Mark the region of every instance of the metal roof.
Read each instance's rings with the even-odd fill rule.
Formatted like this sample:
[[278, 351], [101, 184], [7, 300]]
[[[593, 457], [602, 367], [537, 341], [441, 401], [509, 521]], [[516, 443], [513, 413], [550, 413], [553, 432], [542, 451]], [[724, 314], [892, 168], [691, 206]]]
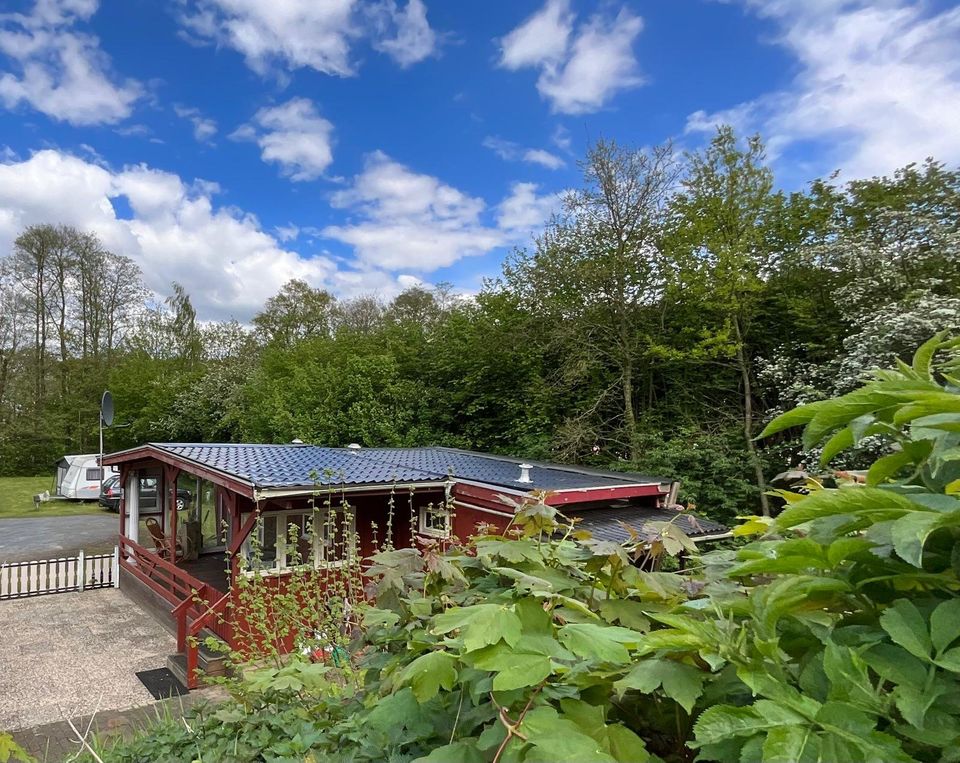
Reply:
[[510, 488], [525, 492], [531, 490], [568, 490], [668, 483], [669, 480], [630, 473], [607, 472], [572, 466], [531, 462], [530, 482], [519, 482], [521, 460], [512, 458], [438, 447], [384, 449], [380, 448], [328, 448], [305, 444], [211, 444], [149, 443], [151, 447], [228, 475], [262, 489], [296, 488], [317, 485], [359, 485], [422, 482], [443, 482], [450, 478]]
[[619, 543], [627, 541], [630, 535], [620, 522], [632, 527], [639, 532], [647, 522], [655, 521], [660, 522], [673, 520], [674, 524], [688, 536], [693, 539], [711, 536], [721, 536], [729, 533], [729, 527], [690, 512], [679, 512], [661, 508], [630, 506], [608, 508], [599, 508], [565, 512], [569, 517], [580, 517], [578, 528], [590, 531], [594, 538]]

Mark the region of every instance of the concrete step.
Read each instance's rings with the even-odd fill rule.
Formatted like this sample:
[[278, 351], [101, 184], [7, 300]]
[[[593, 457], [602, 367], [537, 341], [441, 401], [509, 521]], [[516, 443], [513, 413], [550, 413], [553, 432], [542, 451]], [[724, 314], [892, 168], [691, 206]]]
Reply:
[[182, 653], [172, 655], [168, 656], [166, 666], [170, 671], [180, 682], [184, 686], [188, 686], [186, 663], [186, 655]]
[[[210, 676], [221, 676], [227, 673], [225, 658], [222, 654], [211, 650], [201, 645], [198, 652], [198, 668], [201, 673]], [[167, 656], [167, 667], [183, 685], [187, 686], [187, 660], [185, 652]]]

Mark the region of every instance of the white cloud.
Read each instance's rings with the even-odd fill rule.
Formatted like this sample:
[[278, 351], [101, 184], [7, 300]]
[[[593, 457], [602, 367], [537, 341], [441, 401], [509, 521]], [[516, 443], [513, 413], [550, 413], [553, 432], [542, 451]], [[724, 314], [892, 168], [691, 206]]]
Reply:
[[529, 210], [538, 203], [534, 185], [525, 184], [519, 198], [500, 208], [496, 225], [485, 224], [482, 219], [487, 206], [482, 199], [470, 196], [430, 175], [416, 173], [381, 152], [376, 152], [367, 158], [363, 172], [355, 178], [349, 188], [335, 193], [332, 198], [333, 206], [351, 211], [358, 219], [343, 225], [328, 226], [323, 231], [324, 236], [351, 245], [359, 261], [371, 267], [393, 271], [430, 272], [450, 265], [464, 257], [486, 253], [498, 247], [518, 242], [529, 233], [534, 214]]
[[528, 67], [538, 68], [540, 72], [537, 82], [538, 91], [551, 105], [552, 111], [570, 114], [582, 114], [599, 110], [619, 91], [643, 84], [632, 46], [643, 27], [642, 19], [623, 7], [615, 17], [597, 14], [575, 27], [576, 16], [570, 10], [568, 0], [548, 0], [543, 8], [501, 39], [500, 66], [513, 70]]
[[210, 142], [218, 130], [216, 121], [211, 118], [204, 116], [200, 110], [196, 108], [175, 104], [174, 109], [177, 116], [188, 121], [192, 124], [194, 137], [198, 142], [205, 143]]
[[559, 157], [543, 149], [526, 149], [523, 154], [523, 160], [530, 163], [538, 164], [549, 169], [558, 169], [565, 166], [565, 162]]
[[[403, 10], [398, 10], [395, 0], [386, 0], [374, 14], [381, 34], [380, 39], [374, 39], [374, 48], [391, 56], [400, 66], [405, 68], [426, 58], [434, 52], [437, 44], [437, 38], [427, 19], [425, 6], [422, 0], [409, 0]], [[392, 33], [392, 37], [385, 36]]]
[[436, 43], [436, 36], [426, 20], [426, 9], [421, 0], [408, 0], [402, 11], [397, 8], [395, 0], [385, 0], [372, 7], [354, 0], [183, 0], [184, 9], [179, 20], [192, 41], [212, 41], [239, 51], [254, 71], [264, 75], [278, 66], [287, 69], [310, 68], [329, 75], [349, 76], [355, 73], [356, 66], [351, 56], [352, 45], [364, 38], [370, 38], [375, 48], [391, 56], [405, 67], [431, 55]]
[[230, 136], [236, 140], [253, 140], [261, 147], [261, 158], [266, 162], [274, 162], [279, 164], [283, 175], [295, 181], [314, 180], [321, 176], [332, 161], [333, 124], [318, 114], [313, 104], [308, 98], [297, 97], [277, 106], [262, 108], [254, 116], [253, 123], [242, 126]]
[[75, 31], [75, 24], [90, 20], [98, 6], [97, 0], [36, 0], [31, 13], [0, 13], [0, 53], [8, 58], [7, 70], [0, 73], [0, 102], [11, 109], [24, 104], [54, 119], [80, 125], [115, 123], [129, 116], [136, 101], [142, 93], [140, 84], [131, 79], [120, 80], [110, 74], [110, 60], [100, 49], [97, 37]]
[[[328, 256], [305, 257], [280, 245], [275, 237], [265, 232], [252, 214], [213, 203], [217, 185], [201, 181], [186, 182], [176, 175], [136, 164], [117, 171], [58, 151], [45, 149], [22, 161], [12, 159], [0, 164], [0, 251], [9, 251], [14, 238], [28, 225], [51, 222], [68, 224], [97, 233], [110, 249], [133, 258], [143, 269], [147, 285], [159, 295], [168, 294], [172, 280], [185, 284], [201, 319], [236, 318], [247, 321], [289, 279], [298, 278], [347, 296], [375, 290], [388, 296], [402, 290], [401, 276], [368, 267], [355, 269], [339, 268]], [[123, 197], [133, 214], [120, 218], [112, 201]]]
[[274, 230], [278, 239], [284, 242], [294, 240], [300, 235], [300, 227], [292, 223], [285, 226], [275, 226]]
[[556, 147], [565, 152], [570, 153], [572, 144], [572, 140], [570, 136], [569, 130], [562, 125], [557, 125], [551, 137], [551, 140]]
[[526, 67], [554, 64], [565, 57], [568, 47], [568, 42], [576, 16], [570, 10], [569, 0], [548, 0], [543, 8], [531, 16], [504, 37], [501, 41], [501, 66], [513, 70]]
[[558, 169], [566, 165], [564, 160], [552, 153], [543, 149], [524, 148], [517, 143], [493, 136], [487, 136], [483, 142], [484, 147], [491, 149], [501, 158], [508, 161], [522, 161], [537, 164], [549, 169]]
[[749, 7], [778, 26], [775, 41], [795, 56], [800, 68], [790, 87], [712, 115], [697, 111], [688, 118], [688, 131], [706, 130], [725, 120], [744, 130], [759, 130], [767, 139], [774, 154], [803, 141], [820, 141], [832, 147], [820, 172], [840, 167], [849, 178], [886, 172], [929, 155], [948, 162], [960, 161], [960, 141], [954, 125], [960, 124], [960, 7], [934, 12], [932, 4], [890, 0], [881, 3], [864, 0], [820, 0], [814, 3], [791, 0], [768, 2], [744, 0]]
[[526, 182], [518, 182], [513, 184], [510, 195], [498, 205], [497, 218], [498, 227], [509, 232], [514, 239], [522, 239], [536, 234], [550, 218], [552, 214], [559, 211], [562, 203], [562, 194], [549, 194], [538, 197], [537, 192], [539, 188], [537, 184]]

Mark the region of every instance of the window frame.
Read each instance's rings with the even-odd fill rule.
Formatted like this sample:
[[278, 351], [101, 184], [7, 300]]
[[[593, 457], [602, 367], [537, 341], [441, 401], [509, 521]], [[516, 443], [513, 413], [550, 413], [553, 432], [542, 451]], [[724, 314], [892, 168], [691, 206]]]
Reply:
[[[256, 569], [249, 565], [246, 574], [284, 574], [300, 569], [340, 568], [355, 558], [353, 540], [356, 536], [356, 523], [355, 516], [351, 515], [348, 532], [350, 541], [346, 558], [342, 559], [327, 559], [326, 550], [330, 546], [326, 539], [327, 523], [320, 520], [323, 509], [287, 509], [279, 511], [262, 511], [254, 530], [263, 549], [264, 521], [269, 517], [277, 522], [275, 549], [276, 553], [271, 566], [262, 565]], [[290, 517], [312, 516], [311, 535], [311, 561], [294, 565], [288, 564], [289, 528], [292, 523]], [[242, 553], [248, 564], [252, 562], [252, 549], [250, 535], [243, 542]], [[342, 510], [338, 509], [335, 514], [342, 515]], [[338, 519], [338, 526], [342, 519]]]
[[[452, 534], [452, 511], [444, 505], [427, 504], [420, 506], [418, 516], [418, 534], [443, 540], [449, 539]], [[442, 530], [430, 526], [427, 521], [430, 514], [436, 517], [443, 516], [445, 526]]]

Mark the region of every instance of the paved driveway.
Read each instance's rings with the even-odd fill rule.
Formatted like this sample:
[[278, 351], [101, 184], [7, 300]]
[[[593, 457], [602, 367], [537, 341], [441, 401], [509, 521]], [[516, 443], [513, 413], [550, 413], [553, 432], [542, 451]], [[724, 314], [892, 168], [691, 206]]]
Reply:
[[89, 552], [110, 551], [116, 544], [119, 531], [119, 519], [117, 514], [105, 512], [101, 515], [87, 515], [55, 517], [0, 519], [0, 562], [22, 561], [74, 555], [79, 548]]
[[31, 599], [0, 601], [0, 730], [15, 730], [111, 710], [121, 710], [154, 702], [153, 698], [135, 675], [136, 671], [165, 667], [167, 656], [176, 651], [176, 640], [151, 616], [118, 589], [102, 589], [88, 592], [48, 595]]

